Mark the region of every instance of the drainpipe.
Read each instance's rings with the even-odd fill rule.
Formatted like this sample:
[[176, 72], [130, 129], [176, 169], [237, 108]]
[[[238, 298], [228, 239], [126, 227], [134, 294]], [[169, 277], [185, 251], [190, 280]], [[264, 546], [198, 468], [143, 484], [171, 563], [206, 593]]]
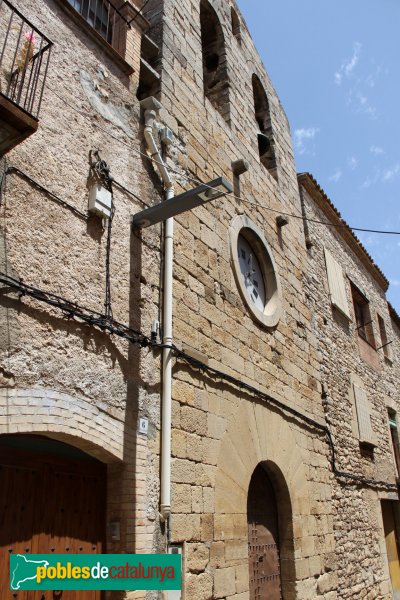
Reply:
[[[172, 324], [173, 252], [173, 217], [165, 220], [164, 259], [163, 312], [163, 344], [162, 363], [162, 375], [161, 456], [161, 478], [160, 513], [163, 521], [168, 520], [171, 512], [171, 420], [172, 388], [172, 355], [171, 348], [173, 341]], [[166, 191], [166, 200], [173, 198], [174, 194], [173, 184], [154, 139], [153, 132], [153, 127], [156, 117], [156, 111], [161, 108], [161, 104], [153, 97], [149, 97], [139, 102], [144, 110], [145, 127], [144, 132], [144, 137], [152, 158], [155, 161]]]

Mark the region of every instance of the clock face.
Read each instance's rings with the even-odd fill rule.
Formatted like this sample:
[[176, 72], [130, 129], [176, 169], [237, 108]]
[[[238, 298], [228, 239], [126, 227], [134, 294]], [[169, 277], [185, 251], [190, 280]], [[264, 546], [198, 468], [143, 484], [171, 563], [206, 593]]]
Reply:
[[253, 306], [263, 313], [266, 303], [266, 293], [264, 281], [260, 264], [253, 249], [245, 237], [239, 234], [238, 237], [237, 247], [239, 264], [242, 278], [246, 292]]

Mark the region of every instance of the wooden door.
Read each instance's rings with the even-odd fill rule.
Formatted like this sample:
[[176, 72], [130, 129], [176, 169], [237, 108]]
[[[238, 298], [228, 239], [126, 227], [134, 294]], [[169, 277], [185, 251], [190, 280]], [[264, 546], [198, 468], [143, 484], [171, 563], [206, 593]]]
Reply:
[[400, 503], [397, 501], [382, 501], [382, 509], [385, 537], [390, 576], [393, 589], [393, 600], [400, 600], [400, 525], [399, 521], [400, 515]]
[[278, 526], [278, 512], [273, 488], [269, 478], [263, 467], [259, 465], [255, 470], [250, 483], [248, 495], [248, 533], [249, 557], [250, 600], [282, 600], [281, 587]]
[[100, 600], [102, 592], [94, 591], [56, 591], [34, 592], [9, 590], [9, 554], [14, 553], [26, 554], [35, 553], [45, 554], [70, 553], [102, 553], [105, 525], [106, 466], [81, 452], [60, 443], [29, 436], [12, 436], [9, 447], [2, 438], [0, 446], [0, 580], [1, 600]]

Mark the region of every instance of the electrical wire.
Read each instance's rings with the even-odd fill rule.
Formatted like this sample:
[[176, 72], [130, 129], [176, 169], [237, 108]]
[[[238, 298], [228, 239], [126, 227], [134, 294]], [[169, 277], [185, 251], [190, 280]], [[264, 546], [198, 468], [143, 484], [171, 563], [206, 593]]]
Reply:
[[[354, 231], [369, 233], [389, 235], [400, 235], [400, 231], [380, 230], [357, 227], [354, 227], [345, 223], [335, 223], [314, 219], [310, 219], [300, 214], [289, 213], [263, 205], [254, 201], [244, 199], [240, 196], [236, 196], [233, 192], [226, 192], [220, 196], [229, 196], [242, 203], [246, 204], [281, 215], [301, 220], [332, 227], [350, 229]], [[111, 137], [137, 154], [145, 158], [156, 165], [161, 165], [162, 163], [146, 153], [139, 150], [131, 144], [125, 142], [101, 126], [97, 123], [92, 121], [92, 124], [108, 136]], [[212, 187], [187, 173], [187, 171], [183, 174], [182, 172], [167, 166], [170, 172], [180, 176], [197, 185], [202, 185], [209, 189], [213, 189]], [[53, 93], [67, 106], [85, 118], [90, 118], [90, 115], [81, 111], [67, 101], [63, 97], [53, 90]]]
[[146, 347], [150, 345], [150, 339], [141, 333], [119, 322], [112, 318], [77, 304], [53, 293], [41, 290], [25, 283], [1, 272], [0, 275], [0, 283], [9, 288], [18, 292], [21, 296], [29, 296], [36, 300], [47, 304], [61, 311], [65, 317], [94, 327], [102, 331], [106, 331], [114, 335], [118, 336], [142, 347]]
[[111, 259], [111, 239], [113, 219], [115, 214], [115, 207], [113, 195], [113, 186], [114, 180], [110, 173], [110, 169], [106, 161], [102, 160], [98, 149], [90, 150], [90, 165], [91, 171], [96, 180], [101, 183], [104, 188], [110, 192], [111, 200], [110, 214], [108, 216], [106, 248], [105, 275], [105, 300], [104, 304], [105, 310], [105, 315], [108, 320], [113, 318], [112, 310], [111, 287], [110, 265]]
[[[184, 361], [193, 368], [206, 372], [211, 376], [230, 383], [243, 390], [255, 397], [277, 408], [282, 412], [291, 415], [324, 434], [326, 438], [330, 451], [331, 456], [330, 460], [333, 473], [339, 478], [351, 481], [357, 484], [364, 485], [368, 487], [393, 491], [398, 491], [397, 485], [384, 481], [365, 478], [365, 477], [340, 470], [337, 466], [336, 451], [332, 435], [328, 427], [311, 418], [297, 410], [285, 404], [256, 388], [230, 375], [212, 367], [192, 357], [186, 353], [173, 346], [172, 351], [175, 357]], [[160, 343], [159, 347], [167, 347]]]
[[145, 206], [149, 207], [152, 205], [145, 201], [135, 193], [131, 190], [119, 182], [115, 179], [113, 179], [113, 184], [129, 195], [130, 195]]
[[292, 407], [288, 406], [271, 396], [231, 375], [210, 366], [196, 359], [179, 349], [174, 345], [167, 345], [155, 342], [143, 334], [106, 316], [76, 304], [52, 293], [41, 290], [0, 272], [0, 283], [24, 296], [29, 296], [40, 302], [43, 302], [62, 311], [63, 315], [78, 322], [87, 324], [103, 331], [107, 331], [141, 347], [151, 347], [155, 349], [169, 348], [176, 359], [183, 361], [191, 367], [206, 373], [210, 376], [231, 384], [258, 399], [273, 406], [283, 413], [288, 414], [305, 423], [323, 434], [326, 438], [330, 451], [330, 461], [333, 473], [338, 477], [368, 487], [397, 491], [396, 484], [378, 480], [370, 479], [343, 471], [338, 468], [336, 462], [336, 451], [331, 432], [327, 426], [322, 424]]
[[[167, 346], [155, 343], [141, 333], [114, 320], [107, 302], [107, 294], [105, 306], [107, 314], [103, 315], [74, 303], [52, 293], [43, 291], [0, 272], [0, 282], [12, 289], [16, 290], [21, 296], [30, 296], [38, 301], [46, 303], [62, 311], [65, 316], [118, 336], [142, 347], [152, 346], [158, 349]], [[326, 437], [330, 449], [332, 470], [337, 477], [370, 487], [397, 491], [397, 486], [388, 482], [370, 479], [340, 470], [336, 464], [336, 452], [331, 432], [328, 427], [321, 424], [293, 408], [286, 405], [267, 394], [236, 378], [201, 362], [180, 350], [175, 346], [168, 346], [176, 358], [182, 360], [193, 367], [234, 385], [260, 399], [271, 404], [280, 410], [290, 414], [323, 433]], [[86, 220], [88, 216], [63, 200], [16, 167], [8, 167], [6, 172], [16, 172], [60, 204]], [[238, 201], [290, 217], [330, 226], [349, 228], [346, 224], [335, 224], [280, 211], [255, 202], [242, 199], [231, 192], [227, 192], [222, 196], [231, 196]], [[122, 144], [156, 164], [160, 164], [158, 161], [123, 141], [96, 124], [99, 129]], [[351, 230], [383, 234], [400, 235], [398, 231], [387, 231], [350, 227]], [[206, 184], [190, 176], [186, 172], [185, 178], [194, 183], [212, 188]], [[64, 103], [84, 117], [88, 116], [71, 105], [63, 98], [54, 92]], [[171, 169], [170, 171], [182, 177], [182, 172]], [[128, 193], [134, 194], [119, 184]], [[108, 242], [111, 236], [109, 231]]]
[[105, 267], [106, 275], [105, 303], [104, 301], [105, 312], [105, 316], [112, 319], [113, 315], [112, 310], [111, 285], [110, 268], [111, 242], [112, 226], [113, 220], [115, 213], [115, 206], [112, 198], [111, 203], [111, 210], [110, 215], [108, 219], [107, 234], [106, 247], [106, 263]]
[[2, 204], [2, 200], [5, 190], [6, 181], [7, 169], [7, 162], [5, 158], [4, 161], [1, 161], [0, 166], [0, 207]]
[[55, 202], [67, 209], [83, 220], [88, 220], [88, 215], [75, 207], [71, 204], [61, 198], [53, 192], [47, 188], [43, 186], [35, 180], [29, 175], [15, 166], [9, 165], [5, 171], [6, 174], [10, 173], [14, 173], [18, 175], [27, 181], [33, 186], [40, 191], [44, 193]]
[[149, 2], [151, 0], [146, 0], [146, 1], [142, 7], [136, 14], [128, 23], [129, 26], [134, 22], [139, 15], [142, 15], [143, 17], [143, 12], [145, 8]]

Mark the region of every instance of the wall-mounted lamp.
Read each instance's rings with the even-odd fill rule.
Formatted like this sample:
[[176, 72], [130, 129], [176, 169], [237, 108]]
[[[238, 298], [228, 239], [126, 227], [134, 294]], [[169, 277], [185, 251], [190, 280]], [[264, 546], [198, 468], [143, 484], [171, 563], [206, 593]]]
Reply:
[[225, 178], [220, 177], [210, 182], [199, 186], [156, 205], [148, 208], [136, 214], [131, 217], [132, 225], [135, 228], [143, 228], [166, 220], [177, 215], [205, 204], [222, 196], [233, 192], [233, 187]]

